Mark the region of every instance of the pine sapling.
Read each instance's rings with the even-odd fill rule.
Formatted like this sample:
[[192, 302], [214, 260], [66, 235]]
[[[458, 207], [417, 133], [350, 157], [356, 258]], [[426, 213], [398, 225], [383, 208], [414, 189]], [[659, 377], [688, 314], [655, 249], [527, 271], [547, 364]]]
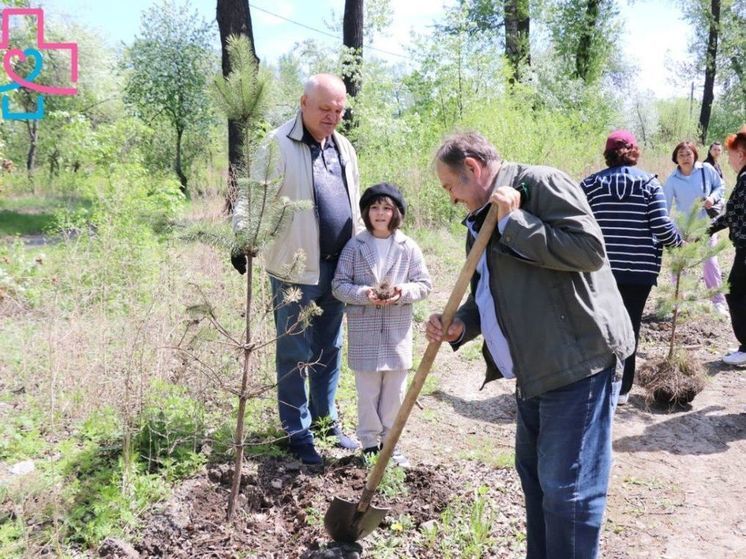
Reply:
[[684, 348], [678, 345], [677, 327], [683, 311], [699, 306], [703, 298], [713, 296], [719, 290], [708, 290], [704, 293], [697, 288], [699, 274], [696, 273], [706, 259], [716, 255], [726, 247], [725, 239], [710, 247], [708, 231], [709, 221], [698, 216], [700, 208], [695, 205], [689, 213], [674, 215], [677, 226], [684, 241], [683, 245], [669, 251], [669, 261], [674, 284], [673, 291], [670, 295], [662, 299], [660, 307], [664, 312], [671, 312], [671, 326], [667, 354], [663, 359], [645, 364], [641, 369], [638, 379], [641, 386], [645, 387], [648, 393], [648, 399], [672, 406], [688, 404], [704, 387], [704, 374], [702, 364]]
[[[228, 46], [232, 71], [229, 76], [216, 78], [214, 87], [218, 103], [227, 117], [239, 123], [242, 133], [243, 166], [232, 170], [236, 178], [237, 198], [234, 210], [235, 243], [232, 248], [232, 257], [245, 260], [246, 271], [245, 328], [243, 341], [237, 345], [242, 351], [242, 371], [240, 388], [237, 392], [238, 402], [238, 414], [234, 438], [235, 458], [231, 492], [226, 517], [231, 519], [235, 510], [239, 493], [244, 451], [244, 422], [247, 402], [253, 395], [249, 389], [249, 379], [254, 368], [252, 356], [259, 344], [252, 338], [252, 312], [255, 260], [263, 248], [277, 237], [289, 223], [295, 212], [307, 208], [309, 204], [293, 202], [279, 195], [279, 182], [277, 178], [277, 154], [271, 147], [257, 151], [257, 142], [265, 109], [269, 77], [258, 68], [250, 51], [249, 40], [245, 37], [230, 37]], [[303, 265], [303, 254], [296, 254], [287, 271], [289, 277]], [[310, 315], [316, 312], [314, 308], [308, 308], [302, 314], [299, 324], [290, 327], [302, 328]]]

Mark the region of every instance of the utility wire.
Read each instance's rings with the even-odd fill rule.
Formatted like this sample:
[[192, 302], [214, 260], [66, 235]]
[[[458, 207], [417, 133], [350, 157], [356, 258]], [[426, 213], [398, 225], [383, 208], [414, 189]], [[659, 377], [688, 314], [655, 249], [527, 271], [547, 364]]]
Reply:
[[[306, 29], [316, 32], [334, 39], [339, 40], [339, 36], [307, 25], [280, 15], [272, 12], [253, 3], [249, 3], [250, 7], [282, 20]], [[368, 45], [366, 45], [366, 48], [386, 54], [404, 59], [408, 59], [409, 57], [401, 54], [388, 51]]]

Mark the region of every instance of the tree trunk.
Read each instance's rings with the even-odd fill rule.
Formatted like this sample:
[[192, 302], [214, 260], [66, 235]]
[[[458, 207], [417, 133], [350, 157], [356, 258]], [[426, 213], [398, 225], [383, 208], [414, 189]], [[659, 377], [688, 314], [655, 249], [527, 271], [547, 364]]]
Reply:
[[721, 4], [720, 0], [710, 0], [711, 12], [709, 15], [709, 31], [705, 63], [705, 78], [703, 95], [700, 115], [699, 119], [700, 141], [705, 144], [714, 97], [714, 85], [716, 73], [716, 61], [718, 48], [718, 44], [720, 21], [720, 10]]
[[601, 0], [587, 0], [585, 7], [585, 19], [579, 39], [576, 55], [576, 67], [575, 72], [577, 77], [587, 82], [590, 76], [593, 56], [592, 47], [593, 36], [597, 31]]
[[[343, 21], [343, 43], [350, 51], [351, 57], [343, 62], [342, 69], [342, 76], [348, 95], [354, 98], [360, 90], [360, 74], [363, 60], [364, 20], [364, 0], [345, 0], [345, 7]], [[355, 116], [352, 110], [347, 110], [344, 116], [345, 124], [345, 131], [355, 127]]]
[[[227, 48], [228, 36], [233, 35], [243, 35], [249, 38], [253, 56], [258, 66], [259, 62], [254, 45], [253, 30], [248, 0], [217, 0], [216, 18], [218, 23], [221, 42], [221, 60], [223, 76], [227, 77], [231, 71], [230, 62]], [[229, 158], [228, 181], [228, 190], [226, 197], [224, 211], [228, 214], [232, 214], [236, 196], [236, 168], [242, 164], [242, 131], [238, 122], [228, 119], [228, 152]]]
[[33, 120], [27, 120], [27, 129], [29, 137], [29, 148], [27, 154], [26, 164], [27, 174], [31, 173], [35, 164], [35, 158], [38, 142], [38, 120], [31, 119]]
[[680, 288], [682, 272], [678, 272], [675, 277], [674, 305], [671, 326], [671, 332], [669, 344], [669, 349], [667, 359], [670, 363], [674, 354], [677, 322], [678, 314], [680, 303]]
[[504, 0], [505, 49], [505, 54], [513, 71], [513, 75], [510, 82], [519, 81], [521, 77], [521, 68], [522, 64], [530, 65], [530, 27], [529, 4], [528, 0]]
[[230, 497], [227, 512], [227, 520], [230, 521], [235, 511], [239, 494], [244, 450], [244, 419], [248, 394], [248, 382], [250, 370], [250, 361], [252, 353], [251, 344], [252, 340], [251, 325], [252, 286], [253, 276], [253, 256], [247, 255], [247, 262], [246, 281], [247, 287], [245, 309], [246, 331], [245, 342], [243, 350], [244, 358], [237, 420], [234, 444], [235, 451], [234, 470]]
[[730, 61], [735, 74], [736, 74], [741, 89], [742, 97], [743, 101], [746, 102], [746, 75], [740, 61], [737, 57], [731, 57]]
[[183, 134], [183, 128], [177, 126], [176, 153], [174, 169], [179, 179], [181, 185], [180, 190], [186, 196], [188, 196], [187, 187], [187, 178], [183, 172], [182, 165], [181, 150]]

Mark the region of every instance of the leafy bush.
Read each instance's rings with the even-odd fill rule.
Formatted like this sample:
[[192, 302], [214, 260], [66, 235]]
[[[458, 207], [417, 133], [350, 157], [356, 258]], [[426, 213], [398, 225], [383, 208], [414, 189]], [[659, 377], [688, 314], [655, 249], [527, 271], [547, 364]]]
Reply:
[[189, 397], [183, 388], [163, 382], [155, 382], [149, 393], [148, 402], [138, 418], [137, 434], [134, 438], [134, 447], [137, 454], [137, 460], [142, 460], [150, 473], [165, 469], [170, 471], [169, 477], [182, 477], [194, 471], [203, 462], [200, 452], [205, 436], [205, 411], [202, 404]]

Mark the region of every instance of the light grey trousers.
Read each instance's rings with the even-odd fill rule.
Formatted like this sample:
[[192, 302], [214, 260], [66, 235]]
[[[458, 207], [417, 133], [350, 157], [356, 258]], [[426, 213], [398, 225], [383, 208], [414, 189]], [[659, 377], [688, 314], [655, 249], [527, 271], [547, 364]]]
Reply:
[[385, 436], [392, 426], [403, 400], [406, 388], [407, 370], [391, 370], [389, 371], [355, 371], [358, 406], [358, 426], [356, 434], [363, 448], [376, 447], [383, 441]]

